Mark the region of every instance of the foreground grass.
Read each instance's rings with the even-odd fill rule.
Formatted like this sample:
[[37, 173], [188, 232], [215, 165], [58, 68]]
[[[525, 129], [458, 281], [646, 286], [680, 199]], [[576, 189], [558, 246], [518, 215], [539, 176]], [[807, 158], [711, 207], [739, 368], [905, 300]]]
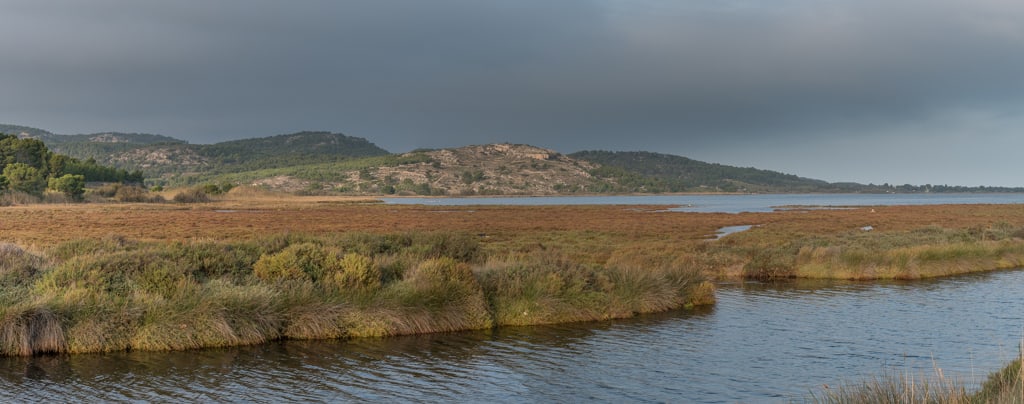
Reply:
[[117, 237], [75, 240], [36, 252], [11, 244], [0, 244], [0, 354], [76, 353], [133, 350], [175, 350], [253, 344], [284, 338], [309, 339], [380, 336], [480, 329], [506, 325], [523, 325], [619, 318], [713, 302], [713, 289], [700, 273], [672, 261], [653, 262], [619, 258], [596, 264], [580, 264], [557, 251], [545, 248], [496, 256], [483, 252], [476, 237], [465, 233], [435, 232], [378, 234], [354, 233], [315, 236], [293, 235], [270, 236], [243, 242], [192, 241], [186, 242], [140, 242]]

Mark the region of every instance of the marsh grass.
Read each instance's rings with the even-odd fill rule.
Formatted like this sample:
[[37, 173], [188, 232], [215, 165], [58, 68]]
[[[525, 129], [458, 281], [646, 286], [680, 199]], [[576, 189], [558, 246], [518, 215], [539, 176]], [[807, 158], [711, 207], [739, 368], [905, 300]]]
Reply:
[[31, 281], [45, 264], [44, 259], [40, 256], [29, 252], [14, 244], [8, 243], [0, 243], [0, 287], [5, 287], [9, 286], [14, 287], [19, 286]]
[[[608, 254], [610, 258], [599, 264], [579, 264], [566, 255], [545, 248], [495, 257], [482, 248], [477, 236], [459, 233], [429, 232], [380, 234], [358, 233], [319, 235], [287, 234], [231, 243], [203, 239], [187, 241], [143, 242], [116, 236], [60, 243], [36, 255], [12, 244], [0, 244], [0, 308], [0, 355], [29, 355], [48, 352], [104, 352], [124, 350], [175, 350], [255, 344], [282, 338], [300, 339], [398, 335], [492, 328], [497, 325], [530, 324], [615, 318], [713, 302], [713, 288], [700, 274], [672, 256], [669, 249], [651, 250], [621, 249]], [[529, 314], [519, 315], [524, 306]]]
[[980, 389], [971, 396], [971, 402], [976, 403], [1024, 403], [1024, 375], [1021, 371], [1021, 364], [1024, 354], [1002, 369], [989, 375], [989, 376]]
[[717, 277], [730, 276], [728, 268], [738, 262], [742, 269], [737, 275], [744, 278], [770, 281], [792, 278], [846, 279], [856, 280], [901, 279], [905, 280], [947, 276], [1002, 269], [1018, 268], [1024, 265], [1024, 240], [1018, 237], [1024, 233], [1024, 228], [1001, 223], [989, 226], [974, 226], [966, 228], [943, 228], [931, 226], [905, 231], [850, 231], [828, 235], [804, 235], [797, 233], [772, 231], [756, 228], [709, 245], [699, 257], [706, 262], [705, 267], [717, 268], [707, 272]]
[[541, 250], [528, 253], [518, 253], [493, 258], [475, 270], [493, 311], [498, 325], [532, 325], [631, 317], [641, 313], [648, 313], [713, 302], [713, 286], [696, 270], [688, 268], [669, 258], [654, 259], [635, 251], [616, 254], [603, 265], [581, 264], [554, 250]]
[[1016, 268], [1024, 265], [1024, 243], [1020, 240], [1001, 240], [997, 241], [971, 241], [897, 247], [886, 249], [871, 248], [860, 245], [832, 245], [825, 247], [804, 247], [799, 250], [794, 261], [794, 276], [810, 278], [867, 280], [874, 279], [918, 279], [928, 277], [946, 276], [990, 270]]
[[905, 372], [888, 371], [881, 376], [872, 377], [865, 381], [854, 384], [841, 385], [835, 388], [823, 386], [820, 392], [813, 393], [810, 401], [815, 403], [848, 404], [880, 403], [893, 404], [937, 403], [946, 404], [973, 403], [962, 383], [958, 381], [945, 378], [942, 374], [941, 369], [936, 369], [936, 375], [933, 377]]
[[1024, 358], [1024, 348], [1019, 357], [998, 371], [991, 373], [977, 391], [969, 392], [962, 381], [946, 377], [941, 368], [934, 366], [934, 375], [918, 374], [888, 370], [880, 376], [874, 376], [859, 383], [843, 384], [835, 388], [824, 386], [818, 391], [811, 392], [809, 401], [816, 403], [832, 403], [836, 404], [851, 403], [936, 403], [948, 404], [975, 403], [981, 404], [998, 403], [1024, 403], [1024, 376], [1021, 372], [1021, 363]]
[[[434, 208], [307, 203], [268, 197], [251, 206], [235, 200], [188, 207], [173, 204], [118, 207], [84, 205], [57, 209], [41, 205], [0, 210], [7, 236], [30, 242], [0, 246], [0, 305], [53, 313], [64, 332], [67, 352], [95, 352], [130, 349], [173, 349], [253, 343], [279, 338], [329, 338], [370, 335], [388, 335], [615, 318], [714, 302], [714, 287], [707, 279], [744, 278], [775, 280], [802, 277], [868, 279], [891, 278], [912, 279], [1019, 266], [1024, 262], [1024, 228], [1011, 222], [1019, 220], [1019, 207], [890, 207], [867, 219], [863, 210], [734, 215], [665, 213], [619, 207], [458, 207], [440, 216]], [[736, 222], [765, 224], [714, 242], [704, 241], [707, 233]], [[23, 315], [5, 314], [10, 336], [25, 335]], [[869, 219], [878, 226], [871, 232], [856, 231]], [[18, 354], [26, 350], [12, 345], [2, 353]], [[219, 213], [222, 206], [252, 210]], [[53, 225], [81, 220], [82, 226]]]
[[60, 320], [57, 315], [46, 307], [35, 305], [6, 306], [0, 314], [0, 352], [5, 352], [11, 355], [20, 355], [24, 356], [43, 353], [58, 353], [67, 351], [67, 344]]

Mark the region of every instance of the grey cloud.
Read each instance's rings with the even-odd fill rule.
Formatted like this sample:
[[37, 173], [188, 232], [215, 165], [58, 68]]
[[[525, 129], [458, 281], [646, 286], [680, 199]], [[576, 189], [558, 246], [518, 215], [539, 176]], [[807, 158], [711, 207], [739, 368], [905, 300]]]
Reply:
[[[144, 2], [107, 0], [90, 2], [17, 0], [0, 4], [0, 84], [7, 96], [0, 103], [0, 121], [39, 126], [60, 132], [124, 130], [164, 133], [200, 142], [312, 129], [334, 130], [364, 136], [393, 151], [499, 141], [531, 143], [567, 151], [589, 148], [628, 150], [646, 149], [769, 167], [814, 177], [827, 169], [765, 154], [775, 146], [775, 155], [810, 155], [853, 138], [868, 140], [884, 137], [894, 145], [920, 144], [984, 125], [989, 129], [972, 134], [1010, 148], [1024, 146], [1024, 141], [1010, 136], [1021, 122], [1015, 106], [1024, 105], [1024, 4], [998, 0], [831, 0], [740, 1], [586, 0], [487, 2], [469, 0], [295, 1]], [[986, 124], [967, 119], [949, 125], [950, 113], [978, 110]], [[863, 181], [882, 182], [894, 169], [863, 173]], [[980, 151], [975, 151], [962, 161], [981, 161]], [[870, 155], [867, 146], [850, 154]]]

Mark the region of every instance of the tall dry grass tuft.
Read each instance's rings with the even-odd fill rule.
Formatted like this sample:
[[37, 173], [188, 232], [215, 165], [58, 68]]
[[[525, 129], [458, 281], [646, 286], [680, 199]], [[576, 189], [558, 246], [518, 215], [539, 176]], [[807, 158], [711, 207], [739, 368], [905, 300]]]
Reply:
[[0, 287], [5, 286], [16, 286], [31, 283], [38, 273], [41, 268], [44, 264], [44, 258], [30, 253], [15, 244], [7, 243], [0, 243]]
[[1021, 347], [1021, 352], [1017, 358], [1002, 369], [989, 375], [987, 379], [982, 385], [980, 389], [970, 397], [972, 402], [977, 403], [1024, 403], [1024, 373], [1021, 365], [1024, 360], [1024, 341], [1022, 341]]
[[350, 321], [352, 336], [415, 334], [491, 328], [494, 323], [481, 287], [468, 264], [446, 257], [426, 260], [410, 268], [401, 279], [386, 286], [370, 301], [370, 312], [376, 313], [376, 318], [364, 324], [354, 320], [369, 320], [365, 315], [350, 316]]
[[686, 266], [687, 260], [647, 251], [623, 251], [614, 253], [604, 265], [583, 265], [559, 252], [550, 250], [538, 250], [491, 259], [477, 268], [475, 272], [488, 298], [498, 325], [529, 325], [620, 318], [713, 302], [713, 284], [705, 281], [699, 269]]
[[130, 340], [143, 314], [142, 308], [132, 302], [130, 298], [94, 289], [77, 286], [71, 286], [58, 293], [51, 293], [50, 304], [55, 313], [59, 313], [64, 322], [69, 353], [82, 353], [122, 351], [131, 349]]
[[935, 368], [935, 376], [917, 375], [907, 372], [886, 373], [856, 384], [846, 384], [833, 388], [824, 385], [820, 391], [812, 393], [810, 401], [816, 403], [844, 404], [877, 403], [890, 403], [894, 404], [911, 403], [936, 403], [951, 404], [970, 403], [974, 402], [967, 393], [963, 384], [956, 380], [950, 380], [943, 375], [941, 369]]
[[344, 304], [335, 302], [316, 302], [303, 305], [295, 305], [288, 308], [286, 312], [286, 322], [282, 331], [282, 336], [291, 339], [327, 339], [342, 338], [350, 336], [350, 325], [346, 319], [355, 311]]
[[137, 298], [146, 313], [140, 320], [139, 327], [131, 338], [132, 349], [149, 350], [176, 350], [256, 344], [279, 338], [284, 319], [282, 310], [277, 307], [277, 292], [261, 285], [234, 285], [221, 281], [215, 281], [199, 286], [186, 288], [170, 299], [150, 296]]
[[59, 317], [46, 307], [35, 306], [37, 307], [9, 307], [4, 311], [0, 326], [0, 353], [5, 355], [24, 356], [43, 353], [62, 353], [67, 351], [67, 344], [61, 322]]
[[845, 384], [833, 389], [825, 385], [819, 392], [812, 392], [810, 401], [817, 403], [945, 403], [953, 404], [968, 403], [1024, 403], [1024, 375], [1021, 371], [1021, 364], [1024, 359], [1024, 348], [1020, 356], [1002, 369], [989, 375], [978, 391], [968, 393], [962, 382], [945, 377], [941, 369], [935, 366], [934, 376], [920, 375], [913, 375], [907, 372], [902, 373], [890, 371], [857, 384]]

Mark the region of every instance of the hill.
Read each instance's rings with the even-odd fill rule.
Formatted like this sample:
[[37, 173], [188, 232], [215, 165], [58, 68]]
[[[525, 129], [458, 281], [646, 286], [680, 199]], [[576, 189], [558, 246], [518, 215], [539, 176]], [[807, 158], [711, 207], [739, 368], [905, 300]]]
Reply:
[[531, 145], [493, 144], [392, 154], [363, 138], [328, 132], [304, 132], [208, 144], [194, 144], [162, 135], [112, 132], [78, 135], [58, 135], [41, 129], [12, 125], [0, 125], [0, 132], [41, 140], [54, 151], [84, 161], [130, 171], [140, 170], [150, 185], [181, 186], [200, 184], [253, 185], [276, 190], [301, 193], [378, 195], [383, 194], [431, 195], [529, 195], [690, 192], [757, 192], [766, 193], [834, 192], [1023, 192], [1022, 188], [892, 185], [834, 183], [768, 170], [703, 162], [680, 156], [648, 152], [581, 151], [567, 155]]
[[314, 193], [437, 195], [548, 195], [626, 193], [702, 192], [861, 192], [872, 187], [856, 184], [837, 184], [771, 171], [706, 163], [678, 156], [645, 152], [611, 152], [589, 151], [565, 155], [552, 150], [529, 145], [509, 144], [487, 144], [435, 150], [420, 150], [404, 154], [351, 160], [336, 163], [302, 165], [232, 174], [220, 177], [220, 181], [238, 184], [250, 184], [289, 192]]
[[22, 138], [31, 138], [41, 140], [54, 151], [82, 160], [94, 159], [97, 163], [131, 171], [140, 169], [151, 182], [172, 185], [179, 185], [212, 180], [221, 175], [257, 170], [309, 164], [337, 162], [361, 157], [389, 155], [387, 151], [362, 138], [327, 132], [305, 132], [208, 144], [193, 144], [163, 135], [111, 132], [76, 135], [57, 135], [41, 129], [12, 125], [0, 125], [0, 133], [10, 133]]
[[385, 193], [449, 194], [458, 195], [550, 195], [584, 191], [595, 184], [596, 180], [589, 172], [594, 166], [548, 149], [527, 145], [505, 144], [487, 144], [448, 149], [420, 151], [403, 155], [406, 159], [414, 159], [407, 163], [390, 166], [368, 168], [349, 174], [346, 183], [350, 189], [377, 189]]
[[835, 191], [836, 187], [825, 181], [805, 178], [790, 174], [753, 168], [744, 168], [703, 162], [675, 155], [647, 152], [580, 151], [569, 155], [574, 158], [589, 162], [600, 167], [590, 172], [595, 176], [605, 180], [606, 187], [590, 189], [595, 192], [778, 192], [782, 190], [789, 192], [818, 192]]

